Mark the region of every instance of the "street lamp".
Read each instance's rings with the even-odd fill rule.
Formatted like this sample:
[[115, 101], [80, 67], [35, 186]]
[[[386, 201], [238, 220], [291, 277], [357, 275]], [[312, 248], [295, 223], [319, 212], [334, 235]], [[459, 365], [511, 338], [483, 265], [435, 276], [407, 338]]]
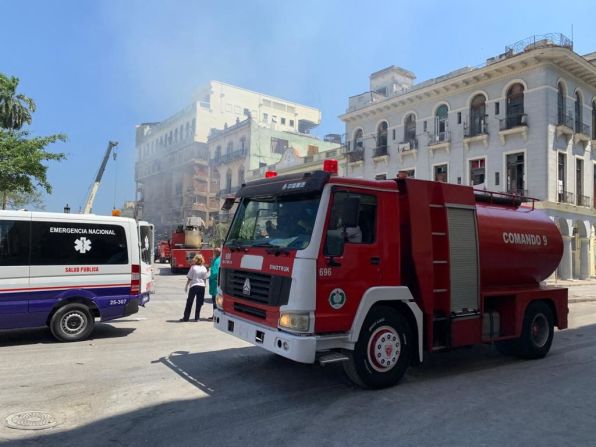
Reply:
[[66, 204], [64, 208], [64, 213], [70, 213], [70, 208], [68, 204]]

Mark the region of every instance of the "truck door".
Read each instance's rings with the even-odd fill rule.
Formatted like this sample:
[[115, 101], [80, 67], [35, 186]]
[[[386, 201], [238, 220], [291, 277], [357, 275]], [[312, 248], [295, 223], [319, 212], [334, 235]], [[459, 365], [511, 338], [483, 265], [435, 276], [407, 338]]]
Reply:
[[349, 330], [361, 298], [367, 289], [381, 283], [381, 259], [379, 255], [378, 206], [378, 197], [375, 191], [362, 191], [354, 189], [334, 190], [332, 195], [321, 247], [321, 252], [317, 262], [317, 279], [316, 332], [340, 332]]

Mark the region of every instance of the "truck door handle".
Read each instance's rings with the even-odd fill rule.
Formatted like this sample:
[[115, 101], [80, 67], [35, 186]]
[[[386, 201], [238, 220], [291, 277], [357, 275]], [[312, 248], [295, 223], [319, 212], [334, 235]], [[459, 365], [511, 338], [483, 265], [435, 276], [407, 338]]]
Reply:
[[380, 263], [380, 257], [375, 257], [377, 256], [370, 258], [370, 263], [373, 265], [379, 265]]

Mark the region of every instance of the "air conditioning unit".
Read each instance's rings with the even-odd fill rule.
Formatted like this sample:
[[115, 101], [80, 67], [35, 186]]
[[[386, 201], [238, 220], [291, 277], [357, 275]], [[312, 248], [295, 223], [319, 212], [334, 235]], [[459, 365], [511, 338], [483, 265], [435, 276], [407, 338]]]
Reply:
[[409, 142], [405, 143], [402, 143], [398, 144], [398, 151], [401, 152], [407, 151], [411, 150], [411, 146]]

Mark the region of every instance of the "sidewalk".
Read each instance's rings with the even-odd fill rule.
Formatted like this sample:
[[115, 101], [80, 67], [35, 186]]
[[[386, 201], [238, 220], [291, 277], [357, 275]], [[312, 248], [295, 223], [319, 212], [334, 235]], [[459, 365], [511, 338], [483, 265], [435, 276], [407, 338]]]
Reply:
[[596, 286], [596, 277], [584, 280], [575, 279], [567, 280], [549, 280], [545, 281], [546, 285], [550, 286], [570, 288], [568, 300], [570, 304], [577, 303], [592, 302], [596, 302], [596, 293], [594, 294], [587, 295], [582, 286]]

